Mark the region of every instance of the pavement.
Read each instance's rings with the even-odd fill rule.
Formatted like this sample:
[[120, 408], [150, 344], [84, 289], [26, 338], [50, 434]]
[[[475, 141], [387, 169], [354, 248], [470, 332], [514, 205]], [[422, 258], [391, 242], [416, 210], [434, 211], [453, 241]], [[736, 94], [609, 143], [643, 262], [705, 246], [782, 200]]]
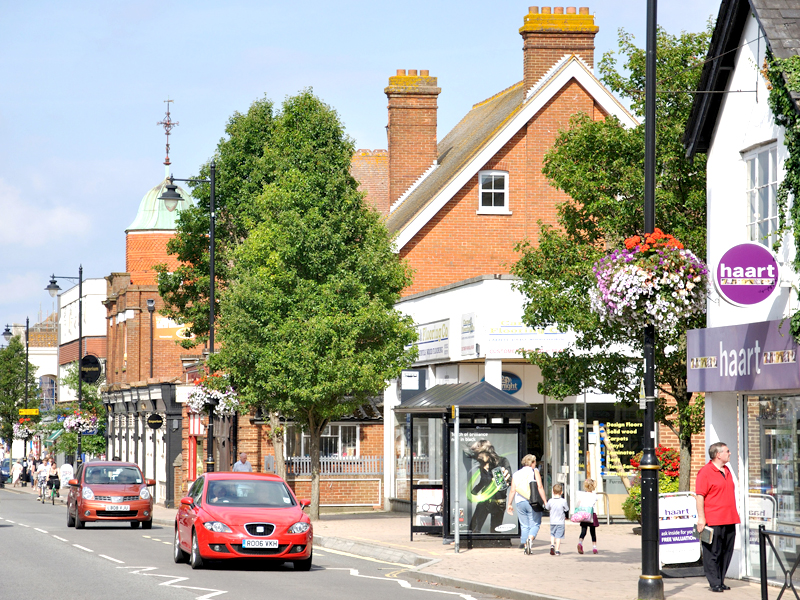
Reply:
[[[641, 563], [641, 537], [634, 534], [631, 524], [601, 524], [597, 531], [599, 553], [593, 556], [588, 536], [584, 546], [585, 554], [580, 555], [576, 548], [580, 527], [568, 522], [560, 556], [549, 555], [549, 524], [545, 518], [532, 555], [526, 557], [520, 549], [510, 547], [461, 549], [456, 555], [453, 545], [444, 545], [441, 537], [416, 533], [411, 540], [409, 515], [390, 512], [324, 515], [314, 524], [315, 546], [401, 566], [391, 576], [451, 586], [478, 593], [484, 593], [514, 600], [630, 600], [636, 599]], [[670, 599], [697, 600], [711, 598], [708, 584], [704, 577], [664, 578], [665, 597]], [[725, 600], [752, 600], [760, 596], [759, 584], [727, 578], [726, 582], [732, 589], [724, 593]], [[153, 512], [155, 523], [167, 526], [174, 525], [176, 510], [156, 505]], [[6, 486], [5, 490], [35, 496], [35, 489]], [[64, 500], [66, 490], [62, 490], [60, 502]]]

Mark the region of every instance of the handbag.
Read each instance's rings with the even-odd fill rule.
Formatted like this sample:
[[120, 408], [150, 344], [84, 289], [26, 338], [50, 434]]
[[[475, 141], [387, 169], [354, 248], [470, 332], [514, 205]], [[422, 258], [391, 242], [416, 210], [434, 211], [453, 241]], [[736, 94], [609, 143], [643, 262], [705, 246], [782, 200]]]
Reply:
[[539, 492], [538, 483], [534, 475], [534, 480], [530, 482], [530, 496], [529, 501], [533, 510], [536, 512], [544, 512], [544, 502]]
[[577, 507], [574, 512], [570, 519], [571, 522], [578, 523], [592, 521], [596, 518], [593, 507]]

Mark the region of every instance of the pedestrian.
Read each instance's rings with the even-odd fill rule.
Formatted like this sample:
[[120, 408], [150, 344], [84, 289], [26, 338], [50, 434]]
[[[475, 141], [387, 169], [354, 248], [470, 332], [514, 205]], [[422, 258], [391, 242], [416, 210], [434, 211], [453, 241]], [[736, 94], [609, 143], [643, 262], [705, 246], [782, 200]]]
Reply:
[[696, 495], [698, 519], [697, 526], [698, 534], [707, 528], [713, 533], [710, 543], [702, 542], [704, 571], [712, 592], [720, 592], [731, 589], [723, 583], [732, 558], [736, 533], [736, 525], [741, 522], [736, 505], [735, 486], [732, 474], [728, 466], [731, 456], [731, 452], [725, 443], [717, 442], [708, 447], [710, 460], [697, 474], [695, 491]]
[[74, 478], [74, 472], [73, 468], [71, 464], [66, 462], [61, 466], [60, 471], [61, 487], [63, 488], [68, 487], [68, 481]]
[[577, 548], [579, 554], [584, 554], [583, 543], [588, 528], [591, 537], [593, 548], [593, 554], [598, 554], [596, 535], [596, 529], [599, 525], [596, 506], [597, 501], [596, 482], [592, 479], [586, 479], [583, 485], [584, 491], [578, 493], [575, 502], [575, 512], [582, 511], [591, 512], [591, 516], [590, 520], [580, 522], [581, 531]]
[[531, 484], [535, 481], [541, 497], [545, 497], [544, 491], [539, 473], [535, 467], [536, 456], [529, 454], [524, 456], [521, 462], [522, 467], [512, 475], [512, 481], [508, 492], [507, 513], [512, 514], [516, 508], [520, 529], [520, 547], [524, 548], [524, 554], [532, 554], [532, 543], [535, 539], [541, 525], [542, 511], [535, 511], [531, 504]]
[[244, 451], [239, 454], [239, 459], [233, 466], [232, 470], [235, 472], [252, 472], [252, 467], [251, 463], [247, 459], [247, 455]]
[[20, 483], [20, 479], [23, 471], [22, 462], [19, 458], [14, 464], [11, 469], [12, 483], [12, 487], [16, 487]]
[[560, 496], [563, 492], [563, 486], [560, 484], [555, 484], [552, 489], [553, 496], [545, 505], [545, 509], [549, 511], [550, 517], [550, 529], [551, 533], [550, 540], [551, 541], [550, 554], [560, 556], [560, 545], [561, 541], [565, 536], [565, 527], [566, 515], [569, 511], [567, 501]]
[[35, 473], [39, 491], [39, 499], [44, 503], [45, 495], [45, 491], [47, 484], [48, 475], [49, 469], [49, 465], [44, 461], [40, 461], [36, 469]]

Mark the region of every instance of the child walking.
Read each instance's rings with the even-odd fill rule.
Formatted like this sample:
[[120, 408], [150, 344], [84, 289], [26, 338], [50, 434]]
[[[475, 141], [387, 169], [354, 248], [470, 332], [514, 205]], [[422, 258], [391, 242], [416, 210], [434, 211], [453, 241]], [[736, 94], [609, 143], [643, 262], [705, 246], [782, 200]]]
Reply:
[[551, 543], [550, 554], [560, 556], [560, 545], [561, 541], [565, 536], [565, 518], [569, 511], [567, 501], [560, 496], [563, 492], [563, 486], [560, 484], [555, 484], [552, 489], [553, 496], [545, 505], [545, 509], [549, 511], [550, 517]]
[[579, 554], [584, 554], [583, 543], [588, 528], [591, 537], [593, 548], [593, 554], [598, 554], [596, 535], [596, 528], [599, 524], [596, 509], [597, 495], [595, 491], [596, 487], [596, 482], [592, 479], [586, 479], [584, 482], [584, 491], [577, 494], [576, 503], [576, 511], [580, 510], [591, 511], [591, 516], [589, 520], [580, 523], [581, 531], [577, 548]]

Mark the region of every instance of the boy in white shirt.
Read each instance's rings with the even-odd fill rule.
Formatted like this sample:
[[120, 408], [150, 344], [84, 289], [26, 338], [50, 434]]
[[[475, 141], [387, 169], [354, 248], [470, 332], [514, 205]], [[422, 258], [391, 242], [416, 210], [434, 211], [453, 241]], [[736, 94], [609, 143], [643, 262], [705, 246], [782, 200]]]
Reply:
[[549, 510], [550, 518], [551, 540], [550, 554], [560, 556], [560, 545], [561, 541], [565, 536], [565, 518], [568, 511], [568, 503], [561, 496], [564, 487], [560, 484], [555, 484], [552, 489], [553, 493], [553, 497], [545, 503], [545, 509]]

